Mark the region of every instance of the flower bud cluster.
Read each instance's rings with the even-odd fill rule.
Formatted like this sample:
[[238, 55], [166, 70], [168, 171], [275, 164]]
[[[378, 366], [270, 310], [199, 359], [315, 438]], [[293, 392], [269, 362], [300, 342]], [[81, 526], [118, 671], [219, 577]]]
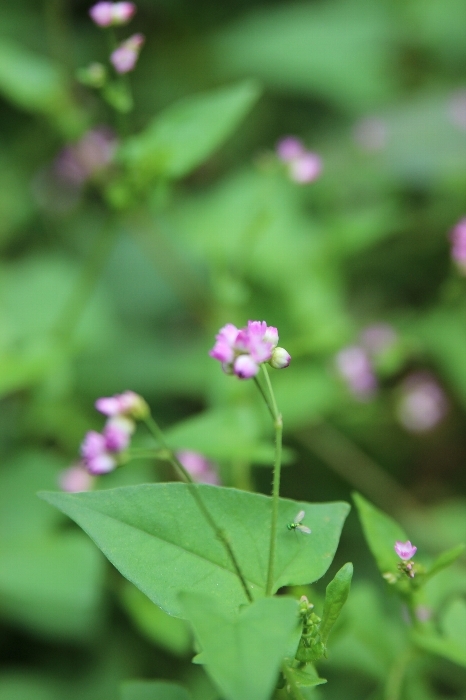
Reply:
[[314, 605], [309, 602], [306, 596], [302, 596], [300, 600], [299, 611], [303, 626], [302, 632], [295, 658], [302, 663], [307, 663], [316, 661], [326, 653], [325, 645], [320, 640], [320, 628], [321, 618], [313, 612]]
[[88, 431], [81, 445], [81, 451], [82, 463], [87, 472], [93, 475], [105, 474], [112, 471], [117, 467], [120, 454], [128, 448], [132, 435], [135, 430], [135, 421], [145, 418], [149, 411], [147, 404], [139, 395], [130, 391], [110, 397], [103, 397], [98, 399], [95, 405], [98, 411], [107, 416], [107, 420], [102, 432]]
[[228, 324], [221, 328], [216, 337], [216, 343], [209, 353], [211, 357], [220, 361], [223, 369], [227, 374], [234, 374], [242, 379], [252, 378], [257, 374], [262, 363], [267, 362], [276, 369], [287, 368], [292, 358], [285, 349], [278, 347], [278, 332], [276, 327], [267, 326], [266, 321], [248, 321], [248, 325], [240, 330], [232, 324]]
[[411, 560], [418, 548], [409, 541], [404, 542], [396, 541], [394, 547], [394, 549], [401, 561], [398, 565], [398, 569], [399, 573], [395, 575], [391, 572], [384, 573], [383, 577], [388, 583], [393, 584], [397, 583], [400, 579], [400, 575], [404, 574], [410, 578], [413, 579], [416, 573], [420, 571], [422, 574], [422, 567], [416, 567], [415, 563]]
[[306, 149], [300, 140], [292, 136], [287, 136], [280, 140], [277, 145], [276, 150], [277, 155], [280, 160], [287, 165], [288, 172], [290, 179], [299, 184], [306, 184], [312, 182], [318, 178], [322, 170], [322, 160], [318, 155]]

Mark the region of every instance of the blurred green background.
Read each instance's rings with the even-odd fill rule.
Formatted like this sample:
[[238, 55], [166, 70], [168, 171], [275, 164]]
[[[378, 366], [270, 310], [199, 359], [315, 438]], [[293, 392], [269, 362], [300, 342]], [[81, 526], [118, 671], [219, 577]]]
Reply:
[[[57, 488], [61, 471], [76, 460], [84, 431], [103, 425], [92, 405], [97, 397], [131, 389], [144, 395], [174, 447], [199, 451], [217, 463], [223, 484], [269, 493], [273, 450], [270, 424], [251, 383], [226, 377], [208, 354], [220, 325], [262, 318], [279, 329], [281, 342], [293, 357], [289, 370], [272, 375], [285, 425], [286, 459], [282, 495], [305, 500], [349, 500], [354, 488], [400, 520], [426, 560], [466, 539], [466, 280], [451, 258], [449, 232], [466, 213], [466, 8], [463, 0], [223, 0], [139, 0], [136, 18], [119, 36], [141, 31], [147, 36], [132, 82], [135, 108], [123, 126], [99, 95], [76, 81], [76, 70], [109, 56], [104, 33], [87, 17], [90, 3], [79, 0], [2, 0], [0, 7], [0, 573], [0, 697], [10, 700], [118, 699], [120, 680], [136, 677], [178, 679], [200, 700], [219, 698], [200, 668], [191, 664], [192, 642], [184, 623], [164, 615], [109, 566], [87, 537], [35, 496], [36, 490]], [[331, 574], [348, 559], [355, 563], [355, 582], [345, 617], [320, 673], [330, 681], [313, 695], [325, 700], [392, 700], [382, 688], [404, 643], [403, 619], [370, 558], [355, 514], [350, 515]], [[105, 125], [119, 142], [146, 129], [156, 115], [174, 102], [197, 93], [236, 85], [250, 95], [251, 108], [202, 164], [149, 177], [125, 164], [124, 156], [105, 167], [94, 167], [82, 136]], [[440, 654], [413, 665], [401, 697], [411, 700], [466, 698], [466, 665]], [[307, 186], [293, 183], [273, 153], [278, 139], [294, 134], [323, 159], [322, 177]], [[100, 480], [96, 489], [173, 477], [163, 463], [135, 462]], [[465, 560], [429, 588], [429, 604], [441, 611], [466, 594]], [[213, 114], [178, 146], [189, 162], [192, 145], [216, 129]], [[358, 381], [371, 376], [371, 391], [361, 391]], [[80, 149], [82, 175], [71, 147]], [[311, 592], [318, 601], [325, 581]]]

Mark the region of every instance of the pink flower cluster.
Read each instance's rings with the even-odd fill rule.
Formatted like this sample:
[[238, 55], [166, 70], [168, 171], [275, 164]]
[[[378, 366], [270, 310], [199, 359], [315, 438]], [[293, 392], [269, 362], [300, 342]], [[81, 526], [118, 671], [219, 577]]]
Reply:
[[96, 4], [89, 10], [89, 14], [94, 23], [101, 27], [120, 26], [130, 22], [136, 11], [136, 5], [131, 2], [115, 2], [101, 1]]
[[248, 325], [240, 330], [232, 324], [228, 324], [221, 328], [216, 337], [216, 343], [209, 353], [211, 357], [220, 361], [223, 369], [227, 374], [234, 374], [242, 379], [252, 378], [257, 374], [262, 363], [267, 362], [274, 368], [279, 369], [285, 368], [290, 364], [291, 356], [284, 348], [277, 347], [278, 341], [278, 332], [276, 327], [267, 326], [266, 321], [248, 321]]
[[412, 545], [410, 541], [404, 543], [400, 541], [396, 541], [394, 548], [396, 553], [403, 561], [407, 561], [411, 559], [415, 554], [417, 550], [416, 546]]
[[466, 274], [466, 216], [458, 222], [452, 230], [450, 235], [452, 247], [451, 248], [451, 256], [453, 260], [462, 274]]
[[179, 461], [189, 474], [198, 482], [216, 485], [220, 483], [217, 471], [215, 465], [200, 453], [188, 450], [180, 450], [175, 454]]
[[287, 136], [280, 140], [277, 145], [276, 150], [277, 155], [280, 160], [287, 164], [289, 176], [295, 182], [301, 184], [306, 184], [312, 182], [318, 178], [322, 170], [322, 159], [316, 154], [306, 150], [301, 141], [295, 137], [291, 136]]
[[54, 165], [55, 174], [69, 184], [78, 188], [95, 175], [101, 172], [112, 163], [117, 147], [117, 140], [115, 134], [106, 127], [97, 127], [86, 132], [79, 141], [62, 149], [57, 158]]
[[110, 397], [104, 397], [97, 400], [95, 405], [98, 411], [107, 416], [107, 421], [102, 432], [88, 431], [81, 445], [81, 451], [82, 463], [88, 473], [95, 475], [104, 474], [112, 471], [118, 466], [118, 457], [128, 446], [135, 429], [135, 420], [143, 418], [148, 412], [147, 404], [139, 395], [130, 391]]
[[116, 72], [122, 74], [132, 71], [134, 69], [139, 56], [140, 51], [144, 43], [145, 39], [144, 34], [138, 33], [133, 35], [121, 43], [119, 47], [113, 51], [110, 57], [110, 60]]

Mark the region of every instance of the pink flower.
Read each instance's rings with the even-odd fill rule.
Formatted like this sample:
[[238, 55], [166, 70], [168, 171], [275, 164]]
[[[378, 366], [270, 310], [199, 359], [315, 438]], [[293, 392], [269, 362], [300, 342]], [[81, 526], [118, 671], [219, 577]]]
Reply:
[[452, 245], [451, 250], [451, 256], [453, 260], [457, 265], [462, 274], [466, 274], [466, 217], [464, 217], [455, 225], [450, 234], [451, 241]]
[[448, 403], [444, 392], [434, 377], [426, 372], [418, 372], [410, 375], [405, 379], [401, 387], [401, 395], [396, 410], [397, 417], [402, 426], [411, 432], [420, 433], [433, 429], [446, 415], [448, 408]]
[[90, 490], [94, 480], [91, 474], [80, 464], [75, 464], [59, 473], [58, 479], [59, 487], [64, 491], [72, 493], [78, 492], [82, 492]]
[[85, 133], [81, 139], [76, 143], [63, 148], [56, 159], [54, 168], [57, 176], [77, 188], [111, 164], [116, 151], [117, 141], [113, 132], [106, 127], [97, 127]]
[[215, 485], [219, 484], [219, 480], [217, 471], [213, 463], [206, 459], [203, 455], [193, 451], [187, 450], [181, 450], [176, 453], [177, 458], [183, 466], [193, 478], [196, 481]]
[[89, 473], [95, 475], [103, 474], [112, 471], [116, 468], [117, 464], [115, 457], [108, 452], [104, 435], [100, 434], [95, 431], [89, 431], [86, 434], [81, 446], [81, 455], [83, 459], [83, 463]]
[[322, 170], [322, 160], [318, 155], [305, 149], [301, 141], [295, 137], [291, 136], [287, 136], [280, 140], [277, 145], [276, 150], [277, 155], [280, 160], [287, 164], [289, 176], [295, 182], [301, 184], [309, 183], [318, 178]]
[[306, 184], [312, 182], [318, 178], [322, 170], [322, 160], [317, 154], [310, 152], [306, 152], [306, 153], [292, 161], [289, 166], [289, 172], [292, 180], [299, 184]]
[[132, 71], [135, 67], [140, 51], [145, 40], [145, 37], [139, 33], [133, 35], [121, 44], [117, 49], [113, 51], [110, 57], [110, 60], [117, 73], [123, 74]]
[[211, 357], [220, 361], [225, 372], [229, 374], [234, 374], [243, 379], [252, 378], [258, 373], [260, 366], [263, 362], [271, 362], [273, 353], [278, 341], [278, 332], [275, 327], [267, 326], [266, 321], [249, 321], [247, 326], [239, 330], [232, 324], [228, 324], [221, 329], [216, 337], [216, 343], [209, 353]]
[[97, 399], [95, 403], [96, 409], [101, 413], [109, 417], [116, 416], [125, 416], [137, 419], [142, 419], [148, 414], [149, 410], [147, 405], [143, 398], [135, 392], [128, 390], [121, 394], [117, 394], [111, 397], [102, 397]]
[[114, 416], [108, 420], [104, 428], [103, 435], [105, 439], [105, 443], [106, 449], [110, 452], [120, 452], [127, 448], [130, 442], [131, 436], [134, 433], [135, 425], [133, 421], [122, 416]]
[[365, 350], [359, 346], [348, 346], [340, 351], [335, 358], [336, 366], [339, 373], [347, 383], [349, 388], [356, 398], [364, 400], [371, 397], [377, 389], [377, 381], [369, 358]]
[[417, 550], [416, 546], [412, 545], [410, 541], [404, 542], [396, 541], [394, 548], [396, 553], [402, 560], [407, 561], [411, 559], [415, 554]]
[[122, 2], [112, 3], [114, 2], [100, 1], [89, 10], [90, 17], [98, 26], [103, 27], [116, 26], [128, 23], [136, 12], [136, 5], [131, 2]]
[[306, 151], [301, 141], [295, 137], [291, 136], [287, 136], [280, 140], [277, 145], [276, 150], [279, 159], [285, 162], [290, 162], [304, 155]]
[[362, 345], [372, 357], [382, 354], [394, 345], [398, 338], [396, 331], [391, 325], [382, 322], [380, 323], [376, 323], [366, 327], [361, 333], [360, 337]]

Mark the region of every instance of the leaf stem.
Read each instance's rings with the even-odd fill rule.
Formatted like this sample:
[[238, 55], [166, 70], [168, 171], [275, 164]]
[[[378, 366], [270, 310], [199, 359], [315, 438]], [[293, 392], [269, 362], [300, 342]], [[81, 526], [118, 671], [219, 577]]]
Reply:
[[173, 451], [166, 442], [164, 434], [156, 422], [151, 415], [143, 419], [147, 427], [157, 442], [161, 444], [165, 451], [165, 457], [182, 479], [188, 484], [190, 492], [204, 517], [224, 547], [243, 588], [248, 601], [252, 603], [253, 599], [245, 578], [242, 572], [237, 559], [227, 535], [225, 531], [218, 526], [199, 493], [198, 484], [194, 482], [191, 476], [181, 463]]
[[266, 595], [272, 595], [274, 579], [274, 571], [276, 547], [276, 539], [278, 516], [281, 467], [282, 444], [283, 420], [278, 408], [266, 365], [264, 362], [262, 367], [269, 396], [268, 401], [258, 381], [256, 383], [261, 393], [272, 416], [275, 430], [275, 450], [273, 474], [272, 499], [272, 510], [270, 536], [269, 556], [266, 589]]

